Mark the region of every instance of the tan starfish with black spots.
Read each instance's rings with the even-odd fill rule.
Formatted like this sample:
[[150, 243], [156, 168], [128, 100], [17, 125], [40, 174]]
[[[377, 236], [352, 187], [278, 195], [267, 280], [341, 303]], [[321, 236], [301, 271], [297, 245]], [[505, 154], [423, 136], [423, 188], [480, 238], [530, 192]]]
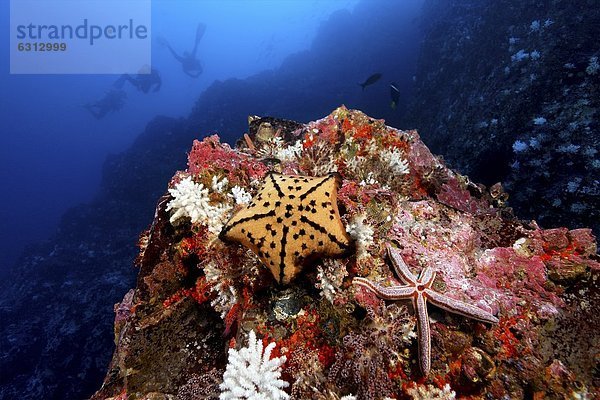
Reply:
[[337, 205], [337, 191], [341, 179], [338, 173], [322, 177], [309, 177], [271, 173], [266, 176], [263, 186], [247, 207], [241, 210], [230, 219], [220, 233], [219, 238], [227, 242], [237, 242], [254, 251], [279, 283], [287, 284], [300, 272], [307, 261], [318, 256], [339, 257], [349, 254], [352, 249], [352, 242], [342, 223]]

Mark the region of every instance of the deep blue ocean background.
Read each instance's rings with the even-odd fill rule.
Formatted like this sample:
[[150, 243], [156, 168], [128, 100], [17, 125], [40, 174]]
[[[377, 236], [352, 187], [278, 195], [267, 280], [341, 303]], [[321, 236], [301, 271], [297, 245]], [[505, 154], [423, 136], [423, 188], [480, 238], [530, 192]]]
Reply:
[[[98, 189], [102, 164], [107, 155], [124, 151], [134, 140], [154, 116], [184, 117], [188, 115], [199, 95], [217, 80], [242, 79], [266, 70], [277, 69], [289, 55], [310, 49], [318, 30], [330, 30], [335, 34], [330, 39], [339, 50], [352, 55], [357, 63], [352, 74], [339, 74], [331, 84], [348, 90], [351, 97], [340, 97], [339, 102], [352, 106], [363, 106], [366, 99], [378, 98], [379, 116], [387, 112], [389, 100], [387, 83], [393, 81], [408, 82], [415, 59], [406, 58], [406, 69], [396, 69], [397, 55], [389, 53], [389, 60], [371, 59], [344, 43], [359, 31], [372, 31], [372, 37], [364, 37], [365, 45], [374, 47], [386, 45], [385, 26], [356, 27], [357, 31], [336, 31], [336, 12], [339, 20], [356, 9], [357, 0], [311, 1], [226, 1], [152, 1], [152, 32], [154, 39], [162, 35], [179, 53], [192, 48], [197, 23], [206, 23], [206, 32], [199, 45], [199, 55], [205, 71], [197, 80], [182, 73], [180, 64], [153, 39], [152, 66], [160, 72], [163, 82], [160, 92], [145, 94], [137, 91], [130, 85], [124, 86], [128, 96], [124, 108], [97, 121], [83, 108], [84, 104], [101, 98], [119, 76], [112, 75], [9, 75], [7, 40], [2, 41], [3, 61], [0, 66], [0, 118], [2, 122], [3, 144], [0, 150], [0, 173], [4, 188], [1, 208], [0, 271], [5, 271], [12, 266], [26, 245], [48, 238], [56, 229], [61, 215], [71, 206], [91, 200]], [[410, 0], [395, 6], [394, 2], [376, 1], [361, 4], [360, 8], [393, 11], [399, 24], [406, 24], [407, 36], [398, 43], [414, 49], [417, 17], [420, 1]], [[373, 73], [386, 71], [385, 81], [363, 94], [357, 84]], [[8, 2], [3, 2], [0, 29], [7, 32], [9, 23]], [[286, 83], [293, 89], [297, 82], [311, 77], [293, 75]], [[324, 107], [314, 118], [327, 114], [330, 110]], [[230, 141], [243, 132], [231, 132]], [[405, 49], [397, 48], [398, 54], [404, 54]], [[394, 65], [394, 70], [388, 71], [390, 64]], [[199, 137], [208, 132], [198, 132]]]
[[[509, 204], [520, 219], [535, 219], [542, 227], [590, 227], [600, 233], [600, 64], [600, 10], [597, 0], [552, 1], [526, 0], [226, 0], [178, 1], [152, 0], [152, 65], [162, 76], [161, 91], [144, 94], [126, 83], [127, 98], [123, 109], [96, 120], [82, 105], [100, 99], [114, 84], [119, 75], [10, 75], [7, 34], [0, 43], [0, 183], [0, 399], [76, 399], [89, 397], [100, 387], [113, 351], [113, 307], [134, 286], [137, 272], [133, 265], [138, 236], [152, 221], [156, 204], [176, 170], [184, 168], [192, 140], [216, 133], [232, 146], [248, 129], [248, 115], [268, 116], [306, 122], [324, 117], [341, 105], [357, 109], [398, 129], [417, 129], [424, 142], [452, 168], [489, 187], [499, 181], [510, 194]], [[157, 40], [163, 36], [179, 53], [192, 48], [198, 23], [207, 25], [197, 51], [205, 71], [194, 80]], [[0, 4], [0, 32], [9, 31], [9, 0]], [[399, 90], [398, 107], [390, 107], [390, 84], [395, 81]], [[363, 90], [358, 84], [377, 72], [383, 77]]]

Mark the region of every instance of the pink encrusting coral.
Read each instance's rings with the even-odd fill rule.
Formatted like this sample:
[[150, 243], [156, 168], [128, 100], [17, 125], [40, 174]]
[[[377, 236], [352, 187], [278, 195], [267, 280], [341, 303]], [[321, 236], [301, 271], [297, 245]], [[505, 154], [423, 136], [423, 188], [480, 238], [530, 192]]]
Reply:
[[[488, 189], [447, 168], [422, 142], [417, 132], [396, 130], [357, 111], [340, 107], [327, 117], [304, 125], [271, 118], [253, 121], [245, 140], [234, 150], [214, 136], [193, 143], [187, 170], [178, 172], [169, 184], [169, 193], [160, 200], [152, 226], [140, 237], [139, 282], [117, 309], [115, 324], [117, 350], [104, 384], [93, 399], [126, 398], [187, 399], [197, 392], [208, 398], [246, 397], [307, 399], [452, 398], [488, 399], [495, 398], [591, 398], [598, 393], [600, 295], [597, 282], [600, 270], [595, 239], [588, 229], [542, 229], [534, 222], [520, 222], [506, 206], [506, 195], [499, 184]], [[338, 185], [336, 198], [340, 222], [353, 245], [336, 258], [325, 257], [319, 250], [325, 243], [302, 242], [305, 232], [295, 231], [282, 216], [281, 221], [250, 225], [249, 243], [274, 241], [266, 248], [221, 241], [219, 233], [226, 222], [241, 209], [246, 210], [244, 224], [276, 214], [267, 207], [291, 206], [293, 198], [260, 190], [272, 172], [291, 175], [286, 193], [302, 188], [301, 178], [333, 174]], [[316, 246], [287, 285], [278, 284], [278, 279], [261, 261], [264, 250], [277, 247], [280, 239], [282, 251], [301, 245]], [[320, 216], [316, 202], [287, 209], [290, 218], [316, 233], [330, 233], [319, 240], [343, 243], [321, 226], [330, 214]], [[244, 351], [256, 371], [242, 371], [231, 357]], [[429, 305], [404, 300], [408, 292], [420, 294]], [[277, 196], [277, 204], [260, 196]], [[252, 347], [268, 351], [247, 352]]]
[[266, 166], [255, 159], [237, 151], [232, 150], [228, 144], [222, 143], [217, 135], [213, 135], [206, 138], [202, 141], [195, 140], [188, 156], [188, 168], [187, 172], [192, 175], [196, 175], [201, 176], [209, 172], [214, 175], [217, 172], [224, 172], [231, 183], [236, 184], [248, 184], [252, 181], [258, 179], [262, 179], [268, 170]]

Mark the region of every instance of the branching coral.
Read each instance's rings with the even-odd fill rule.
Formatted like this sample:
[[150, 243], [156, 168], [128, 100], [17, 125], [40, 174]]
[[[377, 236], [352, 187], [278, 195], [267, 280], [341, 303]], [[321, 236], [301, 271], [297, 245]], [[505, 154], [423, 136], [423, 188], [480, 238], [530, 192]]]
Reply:
[[224, 276], [225, 272], [213, 263], [210, 263], [204, 266], [204, 271], [207, 281], [214, 284], [212, 290], [218, 295], [211, 302], [211, 304], [215, 310], [220, 313], [223, 320], [229, 311], [238, 301], [238, 292], [234, 285], [232, 284], [231, 277]]
[[316, 352], [308, 352], [304, 351], [303, 354], [305, 360], [303, 360], [306, 364], [312, 366], [312, 368], [304, 368], [299, 370], [295, 375], [295, 380], [292, 385], [291, 389], [292, 397], [291, 395], [292, 400], [301, 400], [309, 398], [314, 399], [326, 399], [324, 386], [325, 387], [327, 379], [323, 372], [323, 369], [320, 363]]
[[212, 284], [212, 291], [216, 293], [216, 297], [212, 300], [211, 304], [224, 320], [233, 307], [242, 301], [242, 294], [244, 286], [252, 288], [260, 274], [262, 267], [257, 257], [250, 251], [241, 250], [237, 252], [225, 252], [217, 250], [215, 255], [213, 261], [206, 263], [203, 267], [207, 282]]
[[297, 160], [302, 155], [303, 147], [302, 142], [299, 140], [294, 144], [286, 147], [282, 146], [277, 148], [274, 154], [274, 156], [282, 162], [293, 162]]
[[378, 398], [378, 395], [391, 395], [394, 391], [394, 386], [387, 373], [389, 365], [386, 355], [379, 351], [375, 342], [370, 341], [370, 337], [360, 334], [354, 333], [350, 333], [343, 339], [343, 350], [330, 370], [329, 377], [340, 387], [344, 387], [349, 384], [357, 392], [358, 397], [362, 399], [373, 400]]
[[234, 199], [234, 200], [236, 204], [243, 205], [250, 203], [251, 199], [252, 199], [252, 195], [249, 193], [243, 188], [238, 186], [234, 186], [231, 190], [231, 193], [227, 195], [231, 197]]
[[167, 211], [174, 211], [170, 218], [170, 223], [175, 223], [181, 218], [188, 216], [193, 224], [198, 223], [203, 223], [207, 225], [210, 232], [216, 234], [220, 232], [231, 208], [228, 204], [210, 205], [209, 190], [202, 184], [195, 183], [190, 176], [175, 184], [174, 188], [169, 189], [169, 192], [173, 198], [167, 205]]
[[309, 146], [305, 146], [300, 159], [300, 165], [303, 170], [310, 175], [315, 176], [322, 176], [332, 172], [335, 172], [339, 169], [335, 163], [335, 155], [331, 146], [326, 142], [322, 140], [318, 140]]
[[273, 341], [263, 350], [263, 341], [257, 339], [255, 334], [252, 330], [248, 336], [248, 345], [239, 350], [230, 349], [228, 363], [223, 378], [223, 382], [220, 386], [222, 390], [220, 400], [237, 399], [260, 400], [289, 400], [289, 395], [281, 389], [288, 387], [289, 383], [281, 380], [281, 366], [287, 361], [285, 356], [271, 358], [271, 354], [276, 345]]

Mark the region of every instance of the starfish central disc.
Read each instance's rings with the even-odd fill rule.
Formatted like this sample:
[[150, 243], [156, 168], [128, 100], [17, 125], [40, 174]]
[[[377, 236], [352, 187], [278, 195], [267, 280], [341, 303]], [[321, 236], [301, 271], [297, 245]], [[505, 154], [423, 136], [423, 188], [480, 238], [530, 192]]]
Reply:
[[263, 186], [247, 207], [235, 214], [224, 227], [219, 236], [223, 241], [240, 243], [257, 254], [279, 283], [287, 284], [299, 273], [308, 259], [318, 256], [340, 257], [348, 254], [351, 250], [351, 240], [342, 223], [337, 206], [337, 190], [340, 184], [339, 174], [333, 174], [323, 177], [308, 177], [271, 173], [266, 176]]
[[391, 259], [393, 268], [404, 285], [397, 285], [386, 287], [362, 277], [353, 278], [353, 283], [363, 287], [373, 292], [379, 297], [386, 300], [398, 300], [411, 299], [416, 312], [418, 337], [419, 357], [419, 366], [426, 377], [431, 369], [431, 342], [428, 312], [426, 303], [429, 302], [447, 311], [484, 322], [491, 323], [498, 323], [498, 319], [493, 315], [477, 307], [437, 292], [432, 288], [436, 273], [430, 268], [425, 268], [418, 277], [413, 274], [405, 263], [399, 251], [388, 244], [387, 248], [389, 257]]

